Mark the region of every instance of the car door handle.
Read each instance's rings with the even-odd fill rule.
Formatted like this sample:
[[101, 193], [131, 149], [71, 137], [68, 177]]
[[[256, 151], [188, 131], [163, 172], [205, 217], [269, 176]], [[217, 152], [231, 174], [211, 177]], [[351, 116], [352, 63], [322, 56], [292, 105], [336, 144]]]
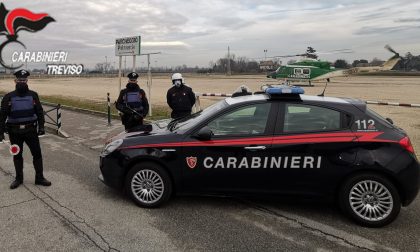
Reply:
[[160, 151], [167, 152], [176, 152], [176, 149], [163, 149]]
[[248, 147], [244, 147], [244, 149], [249, 150], [265, 150], [266, 148], [266, 146], [246, 146]]

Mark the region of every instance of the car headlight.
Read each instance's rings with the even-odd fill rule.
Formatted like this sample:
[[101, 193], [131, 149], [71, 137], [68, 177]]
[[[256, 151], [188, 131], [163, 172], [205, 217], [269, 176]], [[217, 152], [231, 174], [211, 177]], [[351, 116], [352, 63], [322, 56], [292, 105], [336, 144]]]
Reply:
[[123, 139], [118, 139], [106, 145], [106, 146], [102, 152], [101, 155], [103, 157], [108, 155], [114, 151], [123, 144]]

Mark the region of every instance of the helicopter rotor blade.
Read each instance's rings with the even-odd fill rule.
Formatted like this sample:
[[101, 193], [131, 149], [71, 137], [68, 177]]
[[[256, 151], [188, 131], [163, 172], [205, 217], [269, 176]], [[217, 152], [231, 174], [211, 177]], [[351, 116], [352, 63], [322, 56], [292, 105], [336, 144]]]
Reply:
[[326, 53], [332, 53], [330, 54], [337, 53], [351, 53], [355, 52], [351, 49], [345, 48], [347, 49], [339, 49], [326, 51], [318, 52], [319, 53], [325, 54]]
[[317, 53], [318, 54], [336, 54], [349, 53], [353, 53], [355, 52], [351, 49], [336, 49], [338, 50], [324, 51]]
[[393, 53], [398, 57], [399, 57], [399, 53], [397, 52], [387, 44], [387, 46], [386, 44], [384, 48], [391, 52], [392, 53]]
[[279, 58], [298, 57], [299, 56], [308, 56], [308, 54], [313, 54], [317, 55], [322, 54], [332, 54], [349, 53], [353, 53], [355, 52], [351, 49], [337, 49], [335, 50], [327, 51], [311, 53], [307, 53], [291, 55], [286, 55], [272, 56], [274, 59], [274, 57]]
[[330, 54], [347, 54], [354, 53], [354, 51], [338, 51], [334, 52], [324, 52], [316, 53], [321, 55]]
[[295, 55], [286, 55], [272, 56], [272, 58], [285, 58], [292, 57], [303, 56], [307, 54], [297, 54]]

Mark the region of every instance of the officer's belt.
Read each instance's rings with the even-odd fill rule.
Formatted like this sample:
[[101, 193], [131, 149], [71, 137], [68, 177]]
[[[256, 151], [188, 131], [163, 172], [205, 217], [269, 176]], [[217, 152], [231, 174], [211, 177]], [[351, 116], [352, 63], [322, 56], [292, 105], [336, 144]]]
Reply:
[[35, 128], [36, 126], [36, 122], [32, 122], [34, 123], [26, 124], [7, 124], [7, 127], [11, 129], [22, 129]]

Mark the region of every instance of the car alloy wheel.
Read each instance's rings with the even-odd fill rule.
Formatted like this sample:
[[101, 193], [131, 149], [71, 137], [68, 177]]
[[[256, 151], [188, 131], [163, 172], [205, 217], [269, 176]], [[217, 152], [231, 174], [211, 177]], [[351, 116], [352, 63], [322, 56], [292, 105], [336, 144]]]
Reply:
[[377, 221], [382, 220], [389, 216], [393, 208], [393, 198], [389, 190], [382, 184], [376, 181], [369, 180], [365, 180], [359, 182], [352, 187], [350, 191], [349, 203], [353, 211], [361, 218], [368, 221]]
[[395, 220], [399, 213], [401, 208], [401, 202], [399, 192], [393, 183], [386, 177], [380, 174], [369, 172], [357, 174], [347, 179], [341, 187], [339, 194], [339, 201], [341, 209], [350, 217], [363, 226], [372, 227], [381, 227], [390, 223]]
[[133, 177], [131, 181], [131, 189], [134, 196], [141, 202], [147, 204], [152, 204], [158, 201], [162, 198], [165, 188], [162, 178], [159, 174], [152, 170], [144, 169], [145, 170], [138, 171]]
[[142, 207], [149, 207], [147, 208], [157, 207], [168, 201], [172, 193], [172, 181], [168, 173], [164, 167], [152, 162], [142, 162], [133, 166], [127, 173], [125, 183], [125, 190], [136, 204]]

